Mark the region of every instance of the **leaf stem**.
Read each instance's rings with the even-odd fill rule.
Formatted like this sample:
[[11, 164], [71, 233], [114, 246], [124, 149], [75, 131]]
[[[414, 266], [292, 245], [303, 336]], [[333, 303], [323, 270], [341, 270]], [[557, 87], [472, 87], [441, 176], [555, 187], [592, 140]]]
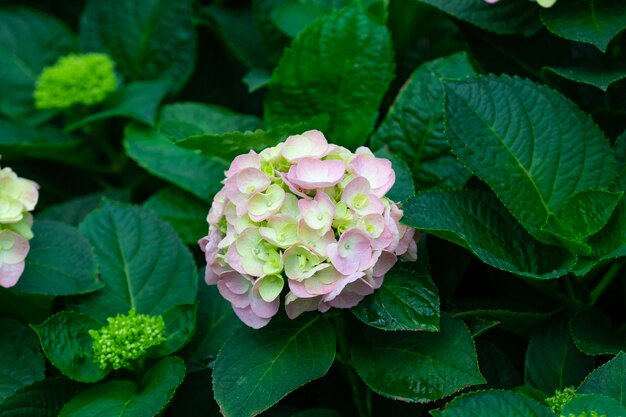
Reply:
[[336, 358], [343, 375], [348, 379], [352, 392], [353, 401], [356, 407], [359, 417], [372, 417], [372, 403], [371, 392], [363, 383], [351, 364], [351, 354], [349, 342], [347, 336], [347, 328], [344, 317], [340, 314], [333, 316], [333, 322], [335, 329], [337, 340], [337, 346], [338, 350]]
[[605, 291], [610, 285], [621, 270], [624, 265], [624, 261], [620, 261], [611, 265], [611, 266], [602, 278], [591, 292], [590, 295], [590, 305], [594, 305]]

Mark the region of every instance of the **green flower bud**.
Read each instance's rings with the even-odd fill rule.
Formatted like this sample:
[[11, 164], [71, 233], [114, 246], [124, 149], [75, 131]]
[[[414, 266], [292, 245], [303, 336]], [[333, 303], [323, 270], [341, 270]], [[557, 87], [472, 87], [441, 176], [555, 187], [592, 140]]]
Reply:
[[89, 330], [89, 334], [93, 340], [94, 362], [104, 369], [110, 366], [114, 369], [124, 368], [131, 368], [134, 361], [142, 358], [149, 349], [165, 341], [165, 325], [162, 316], [151, 316], [136, 313], [135, 309], [131, 309], [128, 315], [119, 315], [107, 319], [108, 325], [98, 330]]
[[116, 90], [117, 80], [114, 71], [114, 63], [107, 55], [99, 53], [88, 53], [83, 55], [71, 54], [60, 58], [54, 65], [44, 68], [36, 82], [34, 94], [35, 105], [36, 109], [62, 109], [70, 107], [76, 104], [92, 105], [102, 102], [111, 93]]
[[562, 390], [557, 390], [554, 395], [554, 396], [546, 398], [545, 402], [555, 414], [560, 415], [565, 405], [571, 401], [575, 395], [575, 391], [573, 387], [568, 387]]

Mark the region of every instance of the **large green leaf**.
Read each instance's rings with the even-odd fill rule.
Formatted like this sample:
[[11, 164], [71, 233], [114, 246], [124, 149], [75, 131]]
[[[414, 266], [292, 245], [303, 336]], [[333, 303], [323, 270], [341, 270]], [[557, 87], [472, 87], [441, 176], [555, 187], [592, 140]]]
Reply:
[[34, 383], [19, 390], [0, 404], [0, 417], [57, 417], [65, 403], [84, 389], [81, 385], [64, 377], [54, 377], [39, 381]]
[[177, 146], [165, 136], [156, 130], [135, 125], [130, 125], [125, 130], [124, 144], [127, 154], [141, 166], [151, 173], [172, 183], [190, 192], [205, 201], [211, 202], [212, 196], [221, 188], [220, 182], [223, 178], [227, 165], [225, 161], [215, 158], [207, 157]]
[[58, 129], [48, 125], [41, 128], [34, 127], [18, 122], [11, 122], [0, 118], [0, 150], [5, 157], [33, 157], [65, 161], [69, 161], [68, 154], [76, 154], [76, 149], [83, 141], [74, 137], [69, 136]]
[[574, 398], [565, 405], [561, 414], [568, 416], [572, 415], [577, 416], [585, 415], [593, 416], [592, 412], [596, 412], [598, 416], [602, 416], [621, 417], [626, 416], [626, 408], [616, 400], [601, 394], [576, 394]]
[[54, 315], [40, 325], [32, 325], [33, 329], [37, 332], [44, 352], [52, 364], [68, 377], [81, 382], [93, 382], [101, 380], [108, 374], [109, 370], [102, 370], [93, 360], [93, 340], [87, 331], [92, 330], [97, 330], [102, 327], [102, 323], [86, 315], [69, 311], [64, 311]]
[[37, 220], [52, 220], [65, 223], [74, 226], [78, 226], [90, 212], [97, 208], [103, 199], [116, 200], [114, 201], [129, 202], [131, 195], [130, 190], [116, 189], [112, 189], [85, 195], [67, 200], [59, 204], [52, 205], [37, 213]]
[[451, 152], [444, 129], [444, 89], [441, 79], [462, 79], [476, 74], [465, 52], [428, 62], [419, 67], [411, 76], [409, 80], [403, 87], [380, 127], [372, 137], [372, 147], [377, 148], [387, 144], [390, 150], [404, 159], [412, 169], [418, 190], [433, 188], [462, 188], [471, 175], [456, 159]]
[[240, 329], [244, 326], [240, 319], [236, 316], [230, 303], [221, 296], [216, 286], [212, 285], [206, 285], [204, 281], [204, 270], [201, 275], [198, 293], [198, 301], [197, 328], [194, 336], [189, 345], [189, 355], [190, 367], [202, 369], [209, 367], [215, 359], [221, 347], [232, 335], [236, 331]]
[[446, 405], [445, 409], [431, 411], [431, 415], [435, 417], [485, 417], [490, 416], [523, 417], [554, 417], [554, 414], [544, 405], [525, 396], [513, 392], [495, 391], [486, 391], [473, 393], [458, 397]]
[[206, 219], [209, 205], [199, 200], [195, 197], [177, 188], [172, 187], [163, 189], [150, 197], [143, 205], [143, 207], [152, 211], [157, 214], [160, 218], [171, 224], [184, 242], [188, 244], [194, 244], [201, 238], [206, 235], [208, 226]]
[[74, 36], [66, 26], [52, 16], [25, 9], [5, 9], [0, 12], [0, 83], [3, 87], [0, 97], [0, 113], [15, 119], [44, 118], [53, 113], [49, 112], [43, 112], [38, 115], [34, 115], [33, 91], [36, 79], [43, 68], [54, 63], [59, 56], [67, 54], [76, 49], [77, 43]]
[[487, 387], [495, 389], [511, 389], [523, 384], [523, 378], [506, 354], [495, 344], [481, 338], [477, 339], [474, 337], [476, 345], [479, 368], [483, 376], [487, 382]]
[[340, 417], [340, 415], [335, 411], [327, 409], [313, 409], [309, 410], [303, 411], [293, 415], [292, 417]]
[[162, 314], [174, 306], [181, 304], [192, 304], [195, 300], [197, 288], [195, 266], [191, 255], [172, 228], [149, 211], [134, 206], [105, 202], [103, 206], [90, 214], [80, 226], [80, 231], [92, 243], [100, 268], [100, 275], [102, 282], [107, 285], [101, 290], [75, 301], [75, 308], [100, 320], [121, 313], [125, 313], [134, 308], [140, 313], [149, 314]]
[[531, 338], [526, 354], [525, 363], [525, 377], [527, 384], [535, 387], [548, 394], [572, 386], [577, 386], [593, 368], [593, 358], [583, 354], [576, 347], [573, 341], [566, 320], [557, 319], [547, 323]]
[[616, 354], [626, 349], [626, 338], [617, 335], [609, 318], [596, 309], [588, 309], [575, 314], [570, 321], [570, 328], [573, 339], [578, 349], [588, 355], [595, 355]]
[[622, 193], [609, 193], [609, 188], [615, 177], [615, 161], [607, 139], [589, 116], [581, 112], [572, 102], [549, 88], [529, 81], [507, 76], [486, 76], [464, 81], [446, 82], [446, 125], [450, 143], [455, 153], [467, 167], [488, 184], [511, 212], [532, 235], [541, 240], [551, 242], [557, 237], [575, 251], [589, 253], [591, 249], [584, 242], [588, 236], [600, 230], [608, 220]]
[[608, 396], [617, 400], [624, 406], [626, 406], [626, 353], [620, 352], [617, 356], [594, 371], [584, 380], [576, 392], [583, 394], [600, 394]]
[[0, 319], [0, 404], [18, 390], [44, 378], [44, 372], [45, 368], [43, 355], [40, 353], [39, 346], [36, 335], [25, 325], [14, 320]]
[[177, 145], [186, 148], [198, 150], [204, 155], [208, 156], [221, 158], [227, 160], [231, 160], [238, 155], [247, 153], [251, 150], [259, 152], [266, 148], [274, 146], [283, 141], [289, 136], [302, 133], [308, 130], [315, 129], [325, 131], [328, 126], [328, 118], [324, 115], [320, 117], [315, 117], [307, 121], [282, 125], [269, 130], [239, 131], [227, 132], [219, 134], [207, 134], [192, 136], [183, 139], [176, 142]]
[[390, 271], [386, 275], [382, 286], [358, 304], [352, 311], [359, 319], [365, 323], [383, 330], [416, 330], [439, 331], [439, 299], [437, 290], [431, 279], [428, 263], [425, 254], [420, 254], [417, 263], [408, 263], [400, 262]]
[[148, 357], [163, 357], [178, 351], [184, 347], [191, 339], [194, 333], [196, 322], [196, 313], [197, 307], [193, 304], [184, 304], [173, 307], [162, 314], [165, 324], [165, 336], [166, 340], [160, 344], [151, 348], [148, 353]]
[[454, 393], [466, 387], [481, 384], [486, 382], [479, 372], [474, 344], [467, 328], [462, 321], [443, 315], [441, 319], [441, 333], [399, 332], [381, 334], [373, 329], [362, 341], [352, 347], [352, 359], [356, 372], [371, 389], [384, 396], [400, 400], [414, 402], [429, 402]]
[[46, 295], [70, 295], [83, 294], [95, 291], [103, 287], [96, 277], [96, 261], [90, 243], [73, 227], [62, 223], [44, 220], [35, 222], [33, 228], [34, 237], [30, 242], [31, 248], [26, 259], [26, 264], [24, 272], [14, 289], [26, 293]]
[[564, 78], [580, 83], [592, 85], [606, 92], [612, 84], [626, 78], [626, 65], [621, 64], [617, 65], [607, 66], [609, 67], [599, 66], [597, 62], [593, 61], [579, 65], [564, 67], [544, 67], [542, 72], [550, 71]]
[[332, 142], [352, 148], [363, 145], [374, 126], [378, 113], [378, 107], [393, 76], [393, 53], [389, 31], [384, 26], [374, 21], [367, 15], [362, 5], [357, 2], [321, 19], [304, 29], [285, 52], [268, 85], [268, 90], [264, 105], [265, 120], [272, 126], [288, 123], [293, 123], [321, 114], [329, 114], [330, 124], [327, 134]]
[[260, 330], [243, 329], [234, 334], [225, 344], [220, 351], [215, 362], [213, 377], [213, 386], [215, 397], [223, 414], [230, 417], [251, 417], [265, 410], [277, 402], [288, 393], [310, 381], [324, 376], [333, 362], [335, 355], [335, 335], [331, 326], [320, 314], [306, 316], [297, 320], [274, 319], [268, 326]]
[[587, 243], [592, 248], [591, 252], [588, 256], [580, 257], [574, 269], [575, 274], [581, 276], [586, 275], [590, 270], [603, 264], [612, 259], [620, 258], [626, 256], [626, 203], [623, 201], [618, 204], [606, 226], [599, 232], [589, 238]]
[[203, 103], [187, 102], [181, 102], [167, 105], [162, 108], [159, 119], [161, 131], [168, 132], [168, 125], [176, 123], [188, 125], [188, 129], [193, 133], [189, 135], [214, 134], [219, 134], [234, 131], [239, 131], [254, 130], [261, 127], [261, 122], [258, 117], [251, 115], [237, 113], [225, 107]]
[[101, 110], [86, 117], [72, 124], [65, 129], [67, 131], [72, 131], [94, 122], [114, 117], [121, 117], [131, 119], [144, 124], [151, 125], [155, 122], [159, 104], [167, 92], [169, 86], [166, 82], [160, 81], [136, 81], [125, 86], [108, 97]]
[[425, 231], [469, 249], [482, 261], [497, 268], [520, 275], [535, 278], [553, 278], [561, 276], [568, 272], [574, 264], [574, 258], [561, 248], [541, 243], [530, 236], [491, 193], [467, 190], [462, 192], [458, 191], [444, 192], [424, 192], [404, 203], [404, 215], [402, 222], [418, 229]]
[[175, 90], [183, 86], [193, 71], [196, 57], [196, 39], [191, 0], [166, 0], [137, 2], [132, 0], [117, 0], [105, 3], [97, 0], [89, 0], [82, 15], [80, 26], [80, 39], [85, 50], [105, 52], [111, 56], [120, 71], [131, 80], [146, 80], [159, 79], [168, 80]]
[[613, 38], [626, 28], [626, 3], [620, 1], [606, 0], [590, 0], [586, 1], [559, 1], [553, 8], [542, 10], [541, 18], [545, 26], [552, 32], [559, 36], [576, 41], [593, 44], [599, 49], [604, 52]]
[[153, 417], [160, 413], [171, 399], [178, 386], [182, 383], [185, 373], [185, 366], [183, 361], [176, 357], [167, 357], [156, 364], [144, 375], [139, 386], [134, 382], [126, 380], [115, 380], [94, 387], [80, 394], [65, 405], [59, 415], [61, 417], [92, 417], [97, 415], [111, 417]]
[[538, 17], [538, 9], [528, 4], [526, 0], [513, 0], [503, 1], [493, 4], [486, 3], [484, 0], [420, 0], [419, 1], [433, 6], [457, 18], [471, 23], [481, 28], [500, 34], [522, 34], [528, 36], [537, 32], [541, 27]]

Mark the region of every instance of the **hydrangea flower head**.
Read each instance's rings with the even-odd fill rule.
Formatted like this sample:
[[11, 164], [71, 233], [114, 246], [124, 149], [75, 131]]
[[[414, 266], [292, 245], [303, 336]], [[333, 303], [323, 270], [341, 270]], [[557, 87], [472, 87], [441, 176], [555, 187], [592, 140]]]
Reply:
[[128, 315], [119, 315], [107, 319], [108, 325], [98, 330], [89, 330], [89, 334], [93, 340], [93, 346], [94, 362], [104, 369], [110, 366], [116, 370], [124, 367], [128, 368], [132, 367], [134, 361], [142, 358], [151, 347], [156, 346], [165, 341], [165, 325], [162, 316], [152, 316], [136, 313], [135, 309], [131, 309]]
[[7, 288], [14, 286], [18, 281], [25, 268], [25, 260], [30, 248], [28, 240], [34, 237], [31, 228], [34, 219], [29, 212], [33, 210], [38, 200], [38, 185], [31, 181], [17, 176], [10, 167], [0, 169], [0, 286]]
[[560, 415], [562, 411], [566, 404], [570, 402], [574, 397], [576, 393], [574, 387], [568, 387], [561, 390], [557, 390], [554, 396], [546, 398], [545, 401], [546, 403], [555, 414]]
[[54, 65], [44, 68], [37, 80], [34, 95], [35, 107], [39, 109], [65, 109], [77, 104], [92, 105], [102, 102], [117, 88], [117, 81], [114, 69], [114, 63], [106, 54], [96, 53], [87, 53], [85, 54], [71, 54], [60, 58]]
[[390, 161], [375, 157], [369, 149], [362, 147], [355, 152], [329, 143], [321, 132], [313, 130], [288, 137], [285, 142], [257, 153], [253, 151], [235, 158], [225, 174], [224, 187], [216, 194], [207, 218], [209, 225], [208, 236], [198, 241], [207, 261], [205, 280], [210, 285], [216, 285], [222, 296], [229, 301], [238, 317], [251, 328], [264, 327], [279, 310], [283, 292], [286, 314], [292, 319], [307, 311], [317, 310], [324, 312], [332, 308], [351, 308], [382, 285], [384, 277], [400, 256], [415, 261], [417, 254], [414, 230], [399, 223], [403, 213], [399, 206], [385, 196], [396, 180]]

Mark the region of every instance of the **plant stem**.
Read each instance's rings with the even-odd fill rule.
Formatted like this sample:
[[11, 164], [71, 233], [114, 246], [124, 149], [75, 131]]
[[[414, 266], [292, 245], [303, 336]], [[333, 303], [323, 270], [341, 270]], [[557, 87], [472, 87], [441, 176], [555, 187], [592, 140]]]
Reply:
[[612, 282], [621, 270], [624, 265], [624, 261], [613, 264], [591, 292], [590, 295], [590, 305], [594, 305]]
[[350, 346], [347, 337], [347, 328], [345, 320], [341, 314], [338, 314], [333, 317], [333, 322], [337, 337], [337, 346], [338, 350], [336, 358], [342, 372], [347, 379], [350, 385], [352, 393], [353, 401], [356, 407], [359, 417], [372, 417], [372, 403], [371, 392], [363, 383], [351, 364], [351, 359]]

